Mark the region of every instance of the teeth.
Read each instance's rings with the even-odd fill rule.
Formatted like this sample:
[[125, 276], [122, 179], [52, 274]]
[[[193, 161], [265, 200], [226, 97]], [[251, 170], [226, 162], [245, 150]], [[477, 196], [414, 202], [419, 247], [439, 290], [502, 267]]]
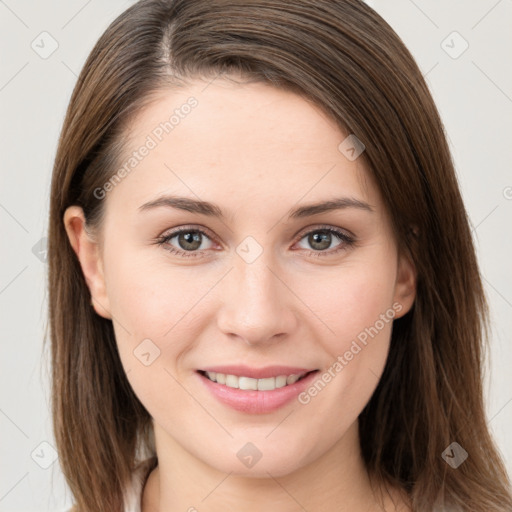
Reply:
[[289, 385], [295, 383], [300, 377], [300, 375], [294, 375], [294, 374], [287, 377], [287, 385]]
[[231, 375], [226, 375], [226, 381], [225, 385], [229, 387], [235, 388], [239, 388], [239, 381], [238, 377]]
[[284, 387], [284, 386], [293, 384], [306, 374], [299, 375], [293, 374], [288, 376], [282, 375], [275, 377], [256, 379], [243, 376], [228, 375], [216, 372], [206, 372], [209, 379], [220, 384], [224, 384], [229, 387], [244, 390], [253, 390], [268, 391]]
[[285, 387], [283, 386], [287, 385], [287, 377], [283, 375], [284, 376], [279, 376], [275, 378], [276, 382], [276, 388]]

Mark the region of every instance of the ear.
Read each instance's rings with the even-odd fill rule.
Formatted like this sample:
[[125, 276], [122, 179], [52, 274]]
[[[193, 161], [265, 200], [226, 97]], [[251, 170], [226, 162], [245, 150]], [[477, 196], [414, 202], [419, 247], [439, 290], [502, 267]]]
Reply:
[[415, 267], [410, 258], [406, 254], [401, 254], [398, 259], [397, 270], [397, 277], [395, 285], [394, 301], [400, 304], [402, 308], [396, 312], [395, 319], [405, 315], [412, 307], [416, 296], [416, 289], [417, 275]]
[[92, 304], [97, 314], [107, 319], [111, 319], [109, 300], [106, 291], [103, 269], [103, 264], [98, 243], [86, 230], [85, 225], [85, 218], [82, 207], [76, 206], [71, 206], [66, 209], [63, 220], [70, 243], [79, 260], [85, 280], [90, 291], [92, 300]]

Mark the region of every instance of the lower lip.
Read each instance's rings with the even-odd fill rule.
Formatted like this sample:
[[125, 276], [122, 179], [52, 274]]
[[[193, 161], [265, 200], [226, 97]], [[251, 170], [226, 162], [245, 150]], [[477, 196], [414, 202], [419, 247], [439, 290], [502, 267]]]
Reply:
[[262, 414], [272, 412], [289, 403], [303, 391], [318, 374], [318, 370], [307, 375], [307, 376], [293, 384], [267, 391], [247, 390], [241, 390], [236, 388], [232, 388], [212, 381], [198, 372], [196, 373], [209, 391], [221, 402], [238, 411], [253, 414]]

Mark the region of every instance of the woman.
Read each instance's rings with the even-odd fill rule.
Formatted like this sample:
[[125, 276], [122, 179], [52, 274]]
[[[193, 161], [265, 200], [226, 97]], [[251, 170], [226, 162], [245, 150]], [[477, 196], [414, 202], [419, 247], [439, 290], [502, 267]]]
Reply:
[[509, 479], [486, 424], [482, 392], [481, 358], [488, 315], [467, 218], [439, 115], [416, 63], [395, 33], [373, 10], [359, 0], [241, 1], [229, 0], [140, 0], [113, 22], [95, 46], [78, 79], [63, 126], [53, 174], [49, 236], [49, 292], [53, 374], [53, 418], [61, 465], [79, 511], [227, 510], [504, 511], [512, 508]]

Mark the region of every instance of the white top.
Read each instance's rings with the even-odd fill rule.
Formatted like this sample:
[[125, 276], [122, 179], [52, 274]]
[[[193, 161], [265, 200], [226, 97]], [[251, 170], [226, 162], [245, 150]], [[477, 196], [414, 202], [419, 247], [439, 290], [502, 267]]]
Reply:
[[153, 466], [153, 457], [140, 462], [136, 467], [132, 475], [132, 482], [130, 487], [125, 490], [125, 507], [124, 512], [141, 512], [142, 491], [145, 483]]

